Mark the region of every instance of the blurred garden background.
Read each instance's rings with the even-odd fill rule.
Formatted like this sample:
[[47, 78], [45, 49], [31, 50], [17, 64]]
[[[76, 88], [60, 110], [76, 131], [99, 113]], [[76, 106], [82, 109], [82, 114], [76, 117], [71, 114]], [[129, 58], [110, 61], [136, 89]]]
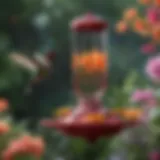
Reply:
[[[108, 39], [108, 47], [110, 60], [109, 61], [110, 65], [109, 82], [109, 87], [121, 87], [127, 75], [133, 71], [143, 73], [142, 67], [144, 64], [146, 57], [140, 54], [139, 46], [147, 40], [142, 38], [134, 33], [130, 32], [124, 35], [118, 35], [114, 29], [115, 22], [121, 18], [124, 8], [134, 5], [136, 5], [136, 1], [132, 0], [128, 1], [122, 0], [120, 4], [118, 0], [112, 1], [105, 0], [95, 1], [62, 1], [50, 0], [38, 1], [34, 0], [20, 1], [16, 0], [12, 2], [6, 0], [1, 2], [1, 27], [0, 38], [1, 45], [0, 47], [2, 60], [1, 64], [2, 66], [1, 83], [1, 94], [7, 96], [12, 103], [14, 108], [15, 114], [18, 117], [23, 115], [26, 116], [45, 116], [44, 114], [50, 113], [54, 106], [64, 105], [70, 102], [71, 95], [70, 74], [71, 74], [70, 67], [70, 57], [71, 53], [70, 48], [70, 36], [69, 23], [74, 17], [85, 13], [89, 11], [102, 16], [109, 22]], [[37, 52], [43, 55], [46, 55], [52, 53], [56, 55], [52, 61], [53, 67], [50, 75], [32, 86], [33, 91], [28, 96], [24, 95], [24, 88], [32, 76], [30, 71], [13, 66], [7, 59], [8, 55], [14, 52], [21, 53], [31, 57]], [[31, 104], [26, 104], [23, 100], [25, 100]]]
[[[116, 23], [121, 19], [123, 11], [127, 8], [137, 6], [137, 0], [48, 0], [0, 0], [0, 89], [0, 97], [7, 99], [10, 105], [9, 110], [9, 115], [12, 115], [13, 129], [18, 129], [43, 136], [46, 142], [45, 153], [42, 159], [49, 160], [87, 160], [96, 158], [92, 154], [94, 149], [97, 157], [96, 160], [130, 160], [125, 157], [125, 153], [128, 152], [126, 147], [117, 147], [122, 145], [126, 146], [116, 139], [116, 146], [114, 141], [113, 145], [115, 150], [112, 159], [107, 158], [108, 155], [112, 155], [113, 151], [108, 149], [108, 141], [98, 143], [92, 146], [92, 152], [88, 151], [91, 146], [78, 139], [72, 139], [63, 136], [53, 130], [45, 129], [39, 126], [39, 121], [44, 118], [53, 116], [53, 111], [61, 106], [69, 106], [75, 103], [75, 97], [73, 93], [71, 82], [71, 71], [70, 66], [71, 62], [70, 32], [69, 23], [75, 17], [88, 12], [92, 12], [104, 17], [107, 21], [109, 25], [108, 31], [108, 40], [107, 45], [109, 56], [109, 72], [107, 90], [104, 99], [105, 105], [111, 107], [130, 107], [129, 98], [133, 90], [139, 87], [143, 88], [150, 86], [150, 81], [145, 77], [144, 68], [146, 61], [150, 55], [145, 57], [141, 52], [140, 46], [147, 42], [148, 38], [145, 38], [131, 31], [124, 34], [120, 34], [116, 32], [115, 27]], [[131, 156], [133, 160], [143, 160], [143, 158], [135, 158], [136, 152], [138, 156], [143, 147], [138, 144], [136, 145], [140, 147], [139, 151], [135, 145], [132, 148]], [[138, 132], [137, 138], [141, 139], [146, 132], [146, 128], [141, 128]], [[144, 151], [148, 152], [148, 148]], [[25, 160], [30, 160], [30, 157]], [[24, 128], [20, 126], [25, 126]]]

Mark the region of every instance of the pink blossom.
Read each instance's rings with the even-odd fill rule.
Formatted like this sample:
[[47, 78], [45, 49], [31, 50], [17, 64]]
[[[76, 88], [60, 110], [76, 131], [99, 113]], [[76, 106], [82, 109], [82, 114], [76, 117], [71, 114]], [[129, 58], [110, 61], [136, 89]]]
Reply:
[[156, 50], [156, 46], [150, 43], [149, 44], [145, 44], [141, 47], [141, 51], [146, 54], [154, 53]]
[[160, 152], [154, 151], [150, 153], [149, 156], [149, 160], [159, 160], [160, 158]]
[[150, 58], [147, 63], [146, 68], [146, 72], [151, 79], [155, 82], [160, 82], [160, 56], [155, 56], [157, 57]]
[[148, 21], [152, 24], [155, 24], [160, 22], [160, 8], [154, 7], [153, 8], [149, 8], [147, 12], [147, 17]]
[[139, 89], [137, 90], [133, 93], [131, 97], [131, 101], [137, 103], [145, 103], [150, 104], [150, 101], [152, 105], [154, 100], [155, 103], [155, 98], [153, 90], [149, 89]]
[[27, 155], [31, 155], [30, 154], [34, 156], [35, 158], [39, 159], [42, 155], [44, 151], [44, 141], [40, 138], [42, 137], [33, 137], [25, 135], [26, 136], [23, 136], [17, 139], [13, 140], [9, 143], [7, 148], [6, 149], [5, 151], [4, 149], [3, 156], [3, 160], [14, 160], [14, 157], [19, 155], [23, 155], [23, 156]]

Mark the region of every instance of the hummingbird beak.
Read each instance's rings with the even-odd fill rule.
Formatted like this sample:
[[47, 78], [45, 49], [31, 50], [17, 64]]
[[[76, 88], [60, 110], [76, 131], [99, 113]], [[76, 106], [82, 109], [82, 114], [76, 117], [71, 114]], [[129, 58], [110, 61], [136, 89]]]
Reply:
[[38, 63], [42, 66], [46, 68], [50, 68], [51, 65], [47, 58], [43, 55], [41, 54], [36, 54], [35, 53], [34, 58], [36, 61]]

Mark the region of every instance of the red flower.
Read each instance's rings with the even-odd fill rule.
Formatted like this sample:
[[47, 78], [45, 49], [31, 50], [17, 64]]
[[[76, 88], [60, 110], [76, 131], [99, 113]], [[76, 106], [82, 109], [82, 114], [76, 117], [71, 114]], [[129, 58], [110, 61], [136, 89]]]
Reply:
[[155, 6], [159, 7], [160, 5], [160, 0], [154, 0], [154, 2]]

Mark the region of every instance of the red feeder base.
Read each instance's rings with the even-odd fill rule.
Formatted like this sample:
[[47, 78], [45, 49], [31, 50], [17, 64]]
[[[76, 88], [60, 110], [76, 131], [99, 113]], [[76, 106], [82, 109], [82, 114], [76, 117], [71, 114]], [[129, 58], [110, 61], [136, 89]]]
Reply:
[[132, 122], [126, 122], [118, 120], [107, 120], [107, 122], [101, 123], [95, 124], [97, 123], [81, 123], [77, 122], [67, 123], [57, 120], [56, 121], [50, 120], [44, 120], [40, 123], [45, 127], [50, 128], [55, 128], [67, 135], [77, 137], [81, 137], [92, 143], [94, 142], [101, 137], [110, 137], [115, 135], [124, 129], [132, 126], [136, 123]]

